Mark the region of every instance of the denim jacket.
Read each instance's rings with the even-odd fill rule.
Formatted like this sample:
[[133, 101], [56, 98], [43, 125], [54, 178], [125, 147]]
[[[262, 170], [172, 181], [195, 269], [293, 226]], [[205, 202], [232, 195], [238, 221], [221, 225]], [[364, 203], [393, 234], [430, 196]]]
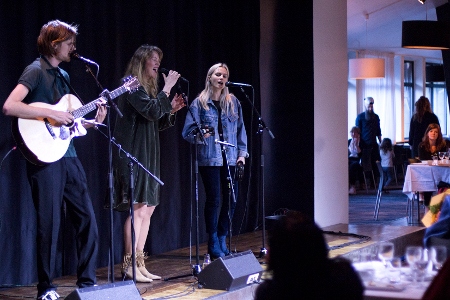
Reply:
[[[210, 98], [207, 103], [209, 110], [205, 110], [201, 105], [197, 97], [192, 103], [189, 108], [182, 133], [183, 138], [189, 142], [194, 144], [194, 135], [193, 133], [196, 128], [193, 118], [189, 110], [191, 111], [199, 125], [207, 125], [214, 128], [214, 134], [205, 139], [208, 145], [203, 145], [201, 139], [197, 137], [198, 151], [198, 166], [223, 166], [223, 161], [220, 144], [216, 144], [215, 139], [219, 140], [219, 134], [217, 129], [218, 125], [218, 110]], [[224, 139], [227, 142], [237, 147], [225, 146], [228, 165], [235, 166], [238, 157], [248, 157], [247, 146], [247, 137], [245, 127], [243, 121], [242, 108], [240, 103], [235, 96], [231, 96], [234, 104], [234, 111], [227, 115], [224, 110], [221, 114]]]

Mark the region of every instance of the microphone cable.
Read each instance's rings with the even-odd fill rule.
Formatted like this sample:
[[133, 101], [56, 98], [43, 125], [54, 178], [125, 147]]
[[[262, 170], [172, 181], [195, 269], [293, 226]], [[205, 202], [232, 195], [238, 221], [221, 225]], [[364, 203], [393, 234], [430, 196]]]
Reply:
[[1, 161], [0, 164], [0, 171], [2, 167], [2, 165], [4, 161], [9, 155], [12, 151], [17, 149], [17, 147], [15, 146], [9, 150], [5, 155]]

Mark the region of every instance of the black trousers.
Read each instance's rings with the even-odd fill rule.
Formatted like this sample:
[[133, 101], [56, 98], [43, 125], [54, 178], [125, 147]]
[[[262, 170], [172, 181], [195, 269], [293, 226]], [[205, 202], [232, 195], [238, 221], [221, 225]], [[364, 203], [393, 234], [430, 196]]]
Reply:
[[77, 272], [77, 286], [82, 287], [93, 286], [96, 282], [96, 269], [98, 230], [92, 203], [88, 193], [87, 182], [85, 172], [78, 158], [64, 158], [45, 166], [36, 166], [30, 163], [27, 164], [27, 172], [32, 191], [33, 202], [37, 213], [37, 247], [38, 295], [42, 294], [49, 289], [57, 289], [52, 283], [55, 274], [57, 245], [60, 227], [63, 200], [66, 204], [66, 210], [73, 222], [77, 238], [76, 243], [78, 259]]

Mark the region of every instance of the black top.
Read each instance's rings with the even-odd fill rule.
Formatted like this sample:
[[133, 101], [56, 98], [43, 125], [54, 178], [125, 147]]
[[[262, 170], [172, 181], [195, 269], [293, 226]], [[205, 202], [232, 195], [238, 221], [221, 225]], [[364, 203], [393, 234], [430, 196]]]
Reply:
[[290, 280], [288, 279], [279, 280], [275, 279], [263, 281], [256, 290], [254, 300], [261, 300], [302, 299], [310, 300], [335, 299], [345, 299], [350, 300], [355, 299], [363, 299], [364, 287], [357, 273], [352, 267], [350, 262], [341, 258], [329, 259], [327, 266], [321, 266], [326, 270], [297, 270], [297, 274], [293, 275]]
[[444, 144], [445, 145], [440, 147], [442, 148], [437, 148], [435, 153], [432, 153], [426, 150], [425, 146], [423, 142], [422, 141], [419, 145], [418, 153], [420, 161], [421, 160], [431, 160], [432, 158], [432, 154], [438, 154], [438, 152], [444, 152], [448, 150], [447, 146]]
[[361, 140], [365, 142], [365, 147], [372, 148], [372, 146], [377, 144], [377, 137], [381, 135], [380, 120], [377, 114], [373, 113], [370, 120], [366, 120], [365, 112], [358, 114], [356, 120], [355, 125], [359, 127], [361, 131]]

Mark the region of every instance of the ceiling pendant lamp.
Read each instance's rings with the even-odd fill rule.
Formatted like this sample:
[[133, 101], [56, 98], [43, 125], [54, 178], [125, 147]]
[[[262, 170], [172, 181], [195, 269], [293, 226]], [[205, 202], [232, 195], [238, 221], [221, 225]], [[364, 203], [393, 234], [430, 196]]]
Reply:
[[[349, 79], [360, 79], [381, 78], [385, 78], [385, 60], [381, 58], [355, 58], [349, 60]], [[367, 46], [367, 22], [369, 18], [369, 14], [365, 14], [366, 25], [366, 48]]]
[[450, 34], [447, 28], [446, 23], [438, 21], [417, 20], [413, 21], [402, 21], [402, 47], [404, 48], [432, 50], [445, 50], [450, 49]]
[[381, 78], [385, 78], [385, 60], [381, 58], [356, 58], [349, 60], [349, 77], [352, 79], [360, 79]]

